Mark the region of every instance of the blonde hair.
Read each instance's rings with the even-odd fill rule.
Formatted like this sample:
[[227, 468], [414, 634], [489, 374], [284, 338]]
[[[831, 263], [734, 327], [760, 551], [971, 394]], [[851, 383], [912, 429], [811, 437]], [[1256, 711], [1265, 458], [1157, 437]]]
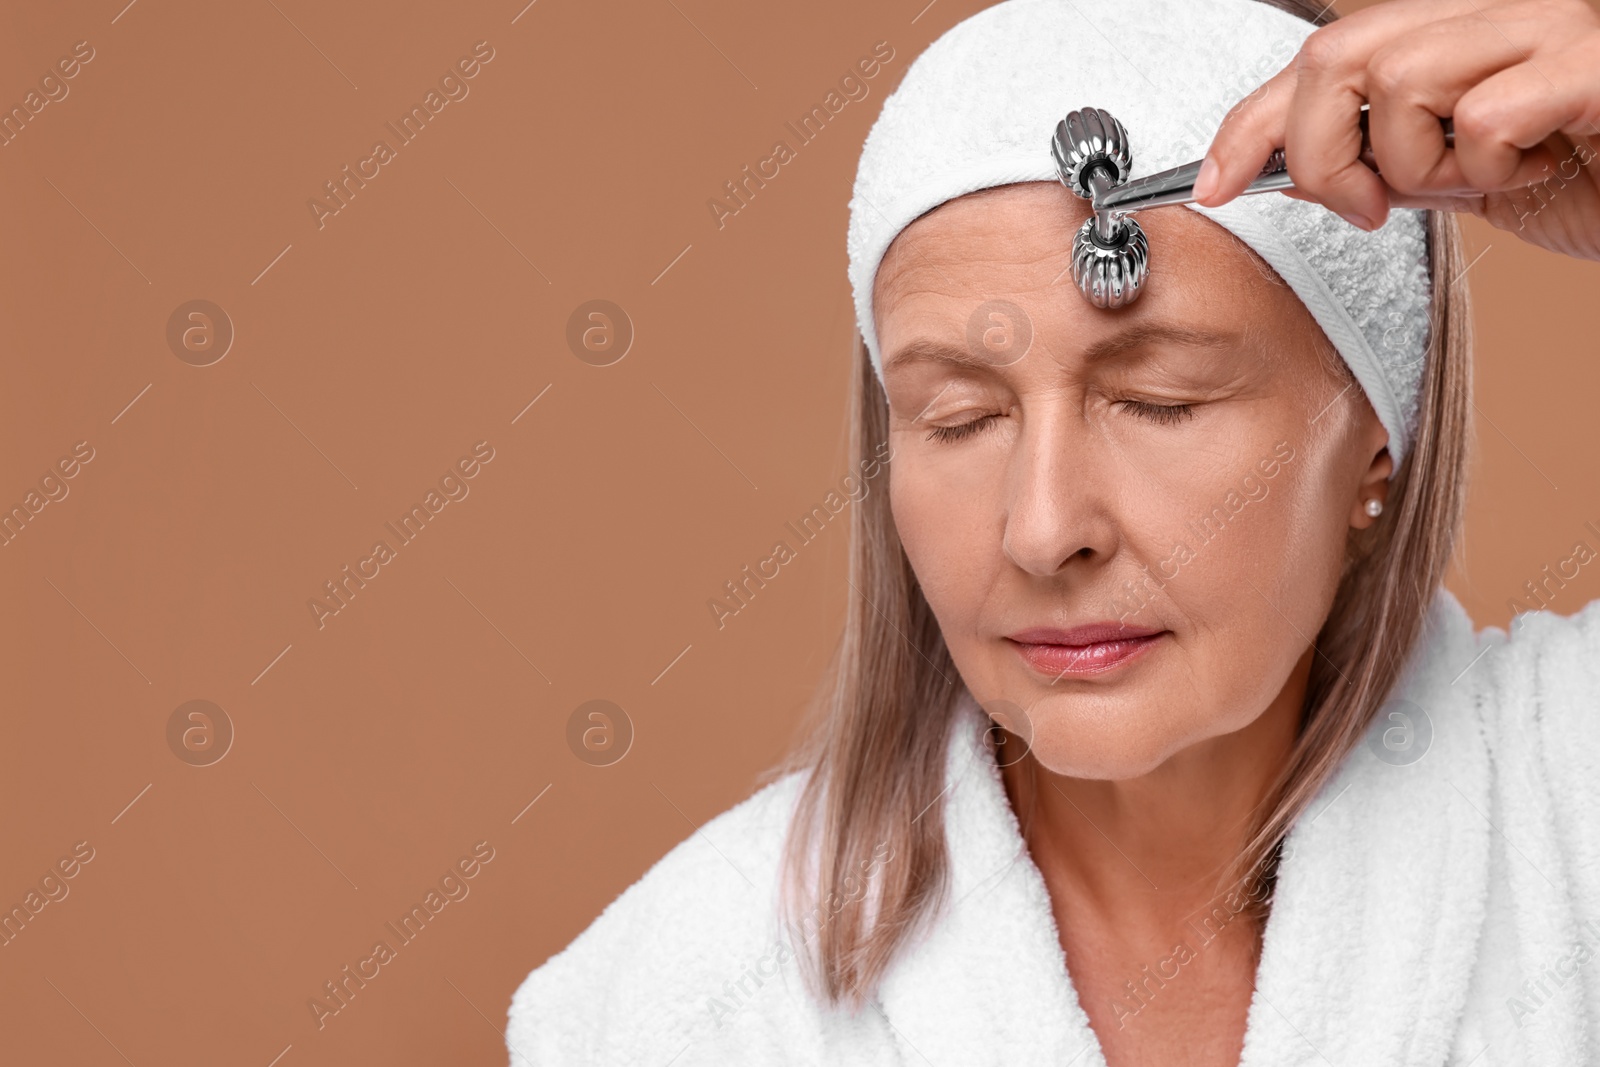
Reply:
[[[763, 779], [806, 771], [784, 848], [781, 907], [789, 924], [810, 931], [797, 951], [808, 988], [823, 1003], [858, 1007], [869, 1000], [900, 947], [934, 919], [949, 897], [949, 867], [942, 805], [946, 752], [961, 680], [896, 533], [887, 492], [869, 493], [851, 510], [848, 573], [852, 591], [842, 634], [809, 710], [799, 742]], [[1453, 213], [1428, 211], [1427, 224], [1431, 287], [1430, 327], [1415, 439], [1391, 483], [1389, 505], [1373, 527], [1351, 532], [1334, 604], [1318, 635], [1298, 735], [1225, 881], [1248, 885], [1243, 913], [1263, 922], [1270, 905], [1282, 840], [1297, 818], [1361, 739], [1390, 692], [1421, 633], [1424, 617], [1442, 581], [1461, 522], [1468, 441], [1471, 366], [1470, 297], [1464, 281], [1460, 227]], [[864, 465], [875, 458], [888, 430], [888, 403], [857, 332], [849, 403], [850, 451]], [[1297, 0], [1260, 0], [1310, 20], [1319, 10]], [[859, 871], [875, 873], [865, 893]]]

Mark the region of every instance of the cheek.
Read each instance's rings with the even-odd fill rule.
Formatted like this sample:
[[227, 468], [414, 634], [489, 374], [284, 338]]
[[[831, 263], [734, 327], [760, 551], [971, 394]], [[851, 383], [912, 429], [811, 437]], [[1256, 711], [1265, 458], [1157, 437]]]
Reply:
[[953, 491], [948, 478], [911, 449], [896, 445], [896, 459], [890, 470], [890, 505], [899, 538], [920, 586], [948, 641], [954, 644], [974, 627], [981, 604], [992, 583], [999, 532], [990, 530], [991, 502], [968, 491]]
[[1232, 477], [1206, 482], [1203, 491], [1191, 489], [1180, 497], [1189, 510], [1177, 518], [1188, 562], [1165, 567], [1164, 607], [1189, 631], [1190, 665], [1218, 720], [1234, 728], [1248, 723], [1275, 696], [1327, 616], [1337, 585], [1344, 553], [1345, 518], [1330, 465], [1301, 449], [1270, 478], [1261, 477], [1255, 463], [1262, 457], [1243, 452]]
[[1269, 557], [1273, 567], [1264, 577], [1275, 584], [1272, 590], [1263, 585], [1261, 590], [1272, 599], [1279, 628], [1294, 630], [1294, 640], [1303, 648], [1315, 637], [1330, 611], [1343, 567], [1349, 531], [1349, 496], [1354, 487], [1347, 484], [1337, 456], [1326, 450], [1303, 448], [1273, 481], [1272, 495], [1278, 498], [1263, 532], [1276, 548]]

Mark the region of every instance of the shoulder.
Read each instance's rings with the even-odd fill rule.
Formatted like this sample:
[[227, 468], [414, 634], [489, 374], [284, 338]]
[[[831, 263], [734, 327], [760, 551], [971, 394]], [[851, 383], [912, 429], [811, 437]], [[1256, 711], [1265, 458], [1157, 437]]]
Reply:
[[1600, 765], [1600, 659], [1600, 601], [1592, 601], [1570, 617], [1547, 611], [1525, 612], [1512, 620], [1509, 631], [1490, 626], [1476, 633], [1474, 656], [1480, 658], [1488, 684], [1485, 703], [1498, 732], [1518, 731], [1537, 739], [1539, 747], [1554, 763], [1586, 767], [1591, 781]]
[[1600, 776], [1600, 601], [1591, 602], [1569, 617], [1546, 611], [1527, 612], [1513, 619], [1509, 631], [1493, 626], [1477, 629], [1454, 595], [1440, 587], [1427, 622], [1424, 640], [1405, 691], [1414, 695], [1426, 718], [1438, 718], [1431, 731], [1473, 730], [1481, 734], [1489, 759], [1487, 770], [1495, 784], [1496, 827], [1503, 818], [1526, 828], [1526, 834], [1552, 834], [1552, 847], [1576, 853], [1574, 863], [1589, 870], [1600, 894], [1600, 792], [1593, 784]]
[[1474, 649], [1477, 701], [1493, 760], [1496, 790], [1494, 826], [1509, 840], [1515, 840], [1525, 863], [1534, 855], [1541, 867], [1566, 873], [1562, 883], [1583, 914], [1600, 921], [1600, 790], [1594, 784], [1600, 777], [1600, 600], [1567, 617], [1547, 611], [1527, 612], [1513, 619], [1509, 631], [1492, 626], [1476, 632]]
[[1600, 600], [1591, 602], [1569, 617], [1546, 611], [1527, 611], [1514, 618], [1508, 630], [1493, 626], [1477, 629], [1455, 596], [1441, 586], [1428, 617], [1417, 668], [1430, 698], [1452, 704], [1471, 699], [1477, 704], [1488, 739], [1497, 748], [1509, 741], [1508, 731], [1543, 748], [1564, 748], [1555, 758], [1585, 760], [1592, 770], [1600, 770], [1595, 749], [1600, 742]]
[[527, 976], [512, 997], [506, 1036], [514, 1065], [541, 1067], [551, 1064], [663, 1062], [722, 1026], [729, 1009], [729, 989], [775, 948], [780, 933], [776, 914], [779, 865], [793, 809], [808, 772], [794, 772], [768, 784], [687, 836], [610, 904], [579, 936]]
[[[1459, 651], [1461, 681], [1454, 689], [1471, 691], [1490, 754], [1489, 790], [1480, 816], [1490, 833], [1491, 887], [1486, 901], [1489, 917], [1473, 985], [1499, 992], [1482, 1014], [1491, 1034], [1503, 1031], [1505, 1045], [1539, 1041], [1547, 1051], [1526, 1061], [1548, 1062], [1555, 1037], [1600, 1040], [1600, 1002], [1582, 1003], [1566, 985], [1574, 964], [1588, 957], [1594, 932], [1600, 932], [1600, 751], [1600, 600], [1566, 617], [1544, 610], [1520, 614], [1507, 629], [1489, 626], [1473, 634], [1472, 647]], [[1527, 1015], [1564, 997], [1566, 1013], [1552, 1011], [1524, 1030]], [[1512, 960], [1511, 979], [1492, 973]], [[1535, 974], [1533, 986], [1515, 986], [1525, 974]]]

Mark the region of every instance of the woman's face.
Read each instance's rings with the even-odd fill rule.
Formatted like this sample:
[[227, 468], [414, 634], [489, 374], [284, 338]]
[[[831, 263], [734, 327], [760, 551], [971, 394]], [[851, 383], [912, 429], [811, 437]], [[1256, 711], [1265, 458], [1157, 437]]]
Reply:
[[898, 234], [875, 278], [874, 308], [891, 416], [891, 505], [900, 538], [964, 681], [976, 698], [1050, 770], [1082, 778], [1123, 779], [1147, 773], [1192, 743], [1245, 728], [1277, 698], [1331, 609], [1349, 528], [1372, 525], [1363, 503], [1384, 496], [1390, 464], [1384, 430], [1363, 394], [1316, 346], [1327, 342], [1299, 300], [1231, 233], [1187, 208], [1168, 207], [1139, 214], [1152, 248], [1153, 271], [1139, 300], [1119, 310], [1095, 309], [1078, 293], [1067, 270], [1072, 238], [1089, 207], [1058, 183], [1033, 182], [992, 189], [945, 203]]

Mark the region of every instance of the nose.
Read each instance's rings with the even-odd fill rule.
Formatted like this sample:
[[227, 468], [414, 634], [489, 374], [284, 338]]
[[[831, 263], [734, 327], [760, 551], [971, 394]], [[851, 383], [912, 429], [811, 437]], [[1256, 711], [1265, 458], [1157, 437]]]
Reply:
[[1115, 469], [1104, 436], [1081, 411], [1057, 407], [1025, 419], [1021, 434], [1009, 458], [1005, 491], [1007, 506], [1003, 546], [1007, 556], [1022, 570], [1042, 578], [1059, 574], [1074, 560], [1086, 565], [1108, 560], [1116, 548], [1117, 534], [1114, 511], [1117, 491]]

